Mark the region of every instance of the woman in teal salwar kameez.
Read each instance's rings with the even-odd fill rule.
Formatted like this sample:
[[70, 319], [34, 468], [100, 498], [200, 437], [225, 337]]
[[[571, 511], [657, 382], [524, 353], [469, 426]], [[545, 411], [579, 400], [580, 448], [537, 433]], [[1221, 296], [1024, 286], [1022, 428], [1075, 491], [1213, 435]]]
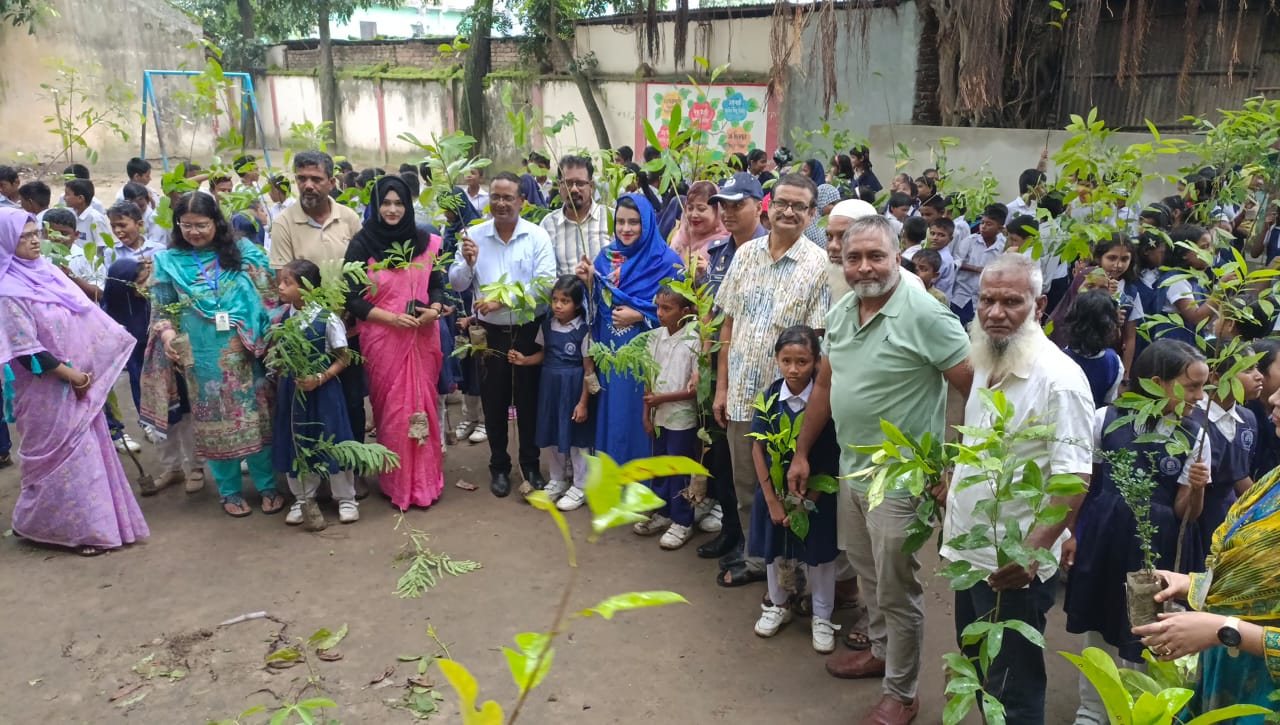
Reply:
[[[252, 512], [242, 497], [241, 464], [243, 460], [262, 499], [262, 512], [272, 514], [280, 512], [285, 501], [276, 486], [271, 460], [270, 388], [261, 359], [270, 327], [269, 307], [274, 303], [272, 277], [266, 255], [247, 240], [234, 241], [225, 218], [213, 196], [199, 192], [185, 194], [174, 206], [175, 225], [169, 250], [156, 254], [152, 291], [153, 318], [144, 366], [142, 420], [163, 433], [171, 421], [170, 412], [181, 406], [176, 370], [188, 390], [197, 452], [207, 458], [225, 512], [238, 518]], [[174, 341], [180, 333], [188, 336], [195, 365], [184, 367]]]

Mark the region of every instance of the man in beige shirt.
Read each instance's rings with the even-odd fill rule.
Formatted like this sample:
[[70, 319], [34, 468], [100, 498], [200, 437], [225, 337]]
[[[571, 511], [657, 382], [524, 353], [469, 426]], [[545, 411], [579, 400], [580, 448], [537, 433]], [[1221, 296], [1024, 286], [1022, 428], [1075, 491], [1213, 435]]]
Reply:
[[276, 217], [271, 226], [270, 264], [273, 269], [279, 269], [294, 259], [307, 259], [319, 265], [328, 261], [343, 261], [351, 238], [361, 229], [362, 221], [355, 211], [334, 201], [331, 195], [335, 185], [333, 160], [328, 154], [316, 151], [298, 153], [294, 158], [295, 185], [299, 192], [299, 203], [289, 207]]
[[[300, 202], [284, 209], [272, 222], [270, 229], [271, 246], [269, 259], [271, 267], [276, 271], [295, 259], [307, 259], [319, 265], [330, 260], [343, 261], [350, 241], [362, 226], [362, 220], [354, 210], [335, 201], [331, 195], [335, 185], [333, 159], [327, 154], [316, 150], [298, 153], [294, 158], [295, 185], [299, 192]], [[367, 382], [362, 364], [353, 364], [344, 369], [338, 377], [343, 389], [354, 440], [364, 441], [366, 428], [366, 416], [364, 399], [367, 394]], [[359, 353], [358, 329], [348, 322], [348, 349]], [[361, 499], [368, 495], [368, 484], [359, 475], [356, 479], [356, 498]]]

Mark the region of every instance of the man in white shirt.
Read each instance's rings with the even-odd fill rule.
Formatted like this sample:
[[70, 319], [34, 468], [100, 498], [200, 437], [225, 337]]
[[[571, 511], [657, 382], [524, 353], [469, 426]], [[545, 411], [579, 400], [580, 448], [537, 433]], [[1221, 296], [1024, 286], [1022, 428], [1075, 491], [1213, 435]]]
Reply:
[[[1046, 304], [1039, 265], [1023, 255], [1009, 253], [989, 263], [981, 274], [977, 308], [978, 324], [970, 330], [974, 379], [965, 410], [965, 426], [991, 429], [995, 413], [983, 401], [982, 389], [1002, 392], [1013, 410], [1007, 431], [1020, 431], [1033, 424], [1054, 426], [1052, 439], [1022, 441], [1015, 447], [1017, 462], [1033, 461], [1045, 482], [1056, 475], [1076, 475], [1087, 485], [1092, 469], [1092, 434], [1094, 407], [1089, 385], [1081, 369], [1043, 334], [1038, 322]], [[1058, 567], [1035, 559], [998, 566], [995, 546], [953, 545], [955, 538], [992, 526], [981, 505], [992, 498], [991, 486], [982, 481], [991, 474], [970, 465], [957, 465], [947, 496], [941, 556], [952, 562], [964, 562], [989, 574], [970, 589], [955, 592], [956, 638], [970, 623], [986, 618], [999, 603], [999, 621], [1021, 620], [1043, 634], [1047, 613], [1055, 601]], [[1000, 652], [985, 673], [987, 692], [1003, 703], [1009, 723], [1043, 725], [1046, 676], [1043, 650], [1018, 634], [1008, 632]], [[1017, 520], [1027, 552], [1042, 549], [1069, 568], [1075, 546], [1063, 547], [1070, 538], [1068, 527], [1085, 496], [1081, 493], [1052, 497], [1044, 506], [1068, 506], [1069, 514], [1059, 522], [1040, 523], [1025, 499], [1001, 503], [989, 535], [992, 541], [1004, 539], [1005, 521]], [[964, 444], [977, 444], [973, 436], [965, 433]], [[976, 646], [965, 647], [966, 654], [977, 655]], [[1024, 475], [1021, 467], [1013, 475], [1016, 481]]]
[[474, 308], [478, 321], [487, 336], [489, 350], [499, 353], [480, 356], [478, 364], [482, 381], [481, 396], [490, 452], [491, 493], [500, 498], [510, 494], [511, 457], [508, 448], [508, 411], [513, 402], [517, 411], [520, 463], [525, 482], [537, 490], [546, 487], [540, 469], [540, 451], [535, 442], [540, 366], [509, 364], [507, 352], [514, 350], [528, 356], [540, 350], [535, 340], [546, 312], [545, 306], [531, 311], [512, 310], [499, 301], [485, 298], [483, 287], [495, 283], [520, 283], [528, 290], [550, 288], [556, 274], [556, 262], [550, 238], [542, 228], [520, 217], [525, 200], [517, 176], [503, 171], [491, 182], [489, 204], [493, 218], [468, 229], [449, 272], [450, 285], [459, 294], [471, 289], [476, 301]]
[[573, 274], [580, 259], [594, 260], [601, 249], [609, 245], [611, 241], [608, 210], [593, 201], [594, 181], [594, 169], [590, 158], [568, 155], [561, 158], [559, 165], [560, 198], [564, 201], [563, 206], [547, 215], [541, 222], [541, 227], [551, 239], [556, 257], [557, 275]]

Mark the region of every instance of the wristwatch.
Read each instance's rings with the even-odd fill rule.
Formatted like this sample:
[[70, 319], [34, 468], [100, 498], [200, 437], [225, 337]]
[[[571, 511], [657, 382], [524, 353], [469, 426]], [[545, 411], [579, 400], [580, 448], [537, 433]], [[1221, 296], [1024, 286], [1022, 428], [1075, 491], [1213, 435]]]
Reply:
[[1218, 638], [1221, 644], [1227, 648], [1228, 655], [1233, 658], [1238, 656], [1240, 651], [1239, 648], [1242, 641], [1242, 637], [1239, 628], [1240, 619], [1236, 617], [1228, 617], [1217, 633]]

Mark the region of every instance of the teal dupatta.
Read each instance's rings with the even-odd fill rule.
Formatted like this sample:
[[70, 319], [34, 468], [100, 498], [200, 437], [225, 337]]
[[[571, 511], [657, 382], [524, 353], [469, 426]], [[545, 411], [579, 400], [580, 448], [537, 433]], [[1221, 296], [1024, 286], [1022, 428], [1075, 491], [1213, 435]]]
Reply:
[[[236, 241], [242, 260], [241, 270], [226, 270], [219, 267], [216, 254], [210, 250], [167, 250], [155, 256], [154, 281], [172, 285], [184, 307], [203, 318], [213, 322], [218, 311], [226, 313], [245, 346], [259, 356], [265, 352], [266, 334], [272, 324], [254, 275], [269, 274], [269, 261], [263, 250], [245, 239]], [[162, 305], [172, 300], [156, 300]]]

